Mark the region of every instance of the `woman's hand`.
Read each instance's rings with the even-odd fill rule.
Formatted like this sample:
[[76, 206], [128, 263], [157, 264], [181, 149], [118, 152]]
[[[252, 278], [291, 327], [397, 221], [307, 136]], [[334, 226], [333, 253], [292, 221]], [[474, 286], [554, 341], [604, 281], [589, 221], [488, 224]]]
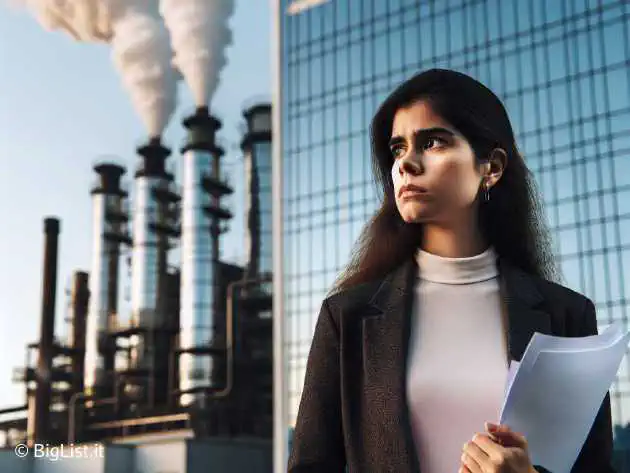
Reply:
[[488, 433], [476, 433], [472, 440], [464, 445], [462, 457], [462, 463], [458, 473], [537, 473], [530, 461], [527, 442], [523, 435], [512, 431], [507, 426], [494, 424], [486, 422], [485, 428]]

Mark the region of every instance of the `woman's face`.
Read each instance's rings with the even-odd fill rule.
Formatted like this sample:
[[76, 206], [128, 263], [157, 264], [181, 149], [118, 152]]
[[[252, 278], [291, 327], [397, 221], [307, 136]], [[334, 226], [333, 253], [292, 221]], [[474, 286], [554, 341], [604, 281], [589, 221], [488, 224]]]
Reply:
[[[392, 172], [396, 204], [402, 218], [406, 222], [447, 224], [455, 219], [460, 219], [474, 207], [479, 188], [482, 182], [485, 165], [479, 165], [467, 140], [447, 122], [434, 113], [426, 102], [420, 101], [407, 107], [399, 109], [394, 117], [390, 143], [390, 148], [394, 161]], [[416, 186], [405, 192], [405, 186]]]

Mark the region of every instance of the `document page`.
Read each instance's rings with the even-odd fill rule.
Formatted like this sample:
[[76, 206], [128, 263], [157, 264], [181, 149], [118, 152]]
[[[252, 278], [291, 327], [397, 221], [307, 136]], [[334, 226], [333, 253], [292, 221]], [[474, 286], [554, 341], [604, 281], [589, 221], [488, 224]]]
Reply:
[[555, 473], [569, 473], [593, 424], [596, 415], [615, 377], [630, 340], [630, 332], [624, 333], [620, 325], [616, 324], [609, 327], [599, 335], [578, 338], [558, 337], [535, 333], [520, 362], [513, 362], [507, 377], [505, 398], [500, 418], [502, 423], [525, 435], [528, 441], [532, 463], [542, 466]]

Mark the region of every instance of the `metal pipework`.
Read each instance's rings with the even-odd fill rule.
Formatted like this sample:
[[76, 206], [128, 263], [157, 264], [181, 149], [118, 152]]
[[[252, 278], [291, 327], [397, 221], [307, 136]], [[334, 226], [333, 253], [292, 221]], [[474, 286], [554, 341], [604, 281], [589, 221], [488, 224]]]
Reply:
[[268, 272], [259, 277], [230, 282], [227, 288], [226, 332], [226, 358], [227, 362], [226, 379], [226, 385], [224, 389], [212, 393], [211, 398], [221, 398], [226, 397], [232, 392], [234, 381], [234, 334], [234, 289], [239, 289], [253, 285], [264, 283], [268, 283], [272, 281], [272, 277]]
[[85, 387], [90, 393], [98, 387], [105, 385], [104, 373], [113, 368], [113, 353], [99, 342], [107, 331], [110, 319], [117, 312], [120, 248], [120, 244], [124, 242], [126, 215], [123, 203], [128, 194], [121, 188], [121, 179], [125, 172], [125, 167], [110, 163], [104, 163], [93, 167], [99, 178], [91, 192], [93, 204], [93, 219], [92, 236], [93, 240], [89, 306], [87, 320], [84, 379]]
[[48, 440], [50, 419], [51, 383], [52, 360], [54, 353], [54, 346], [55, 306], [57, 278], [58, 254], [58, 238], [60, 230], [60, 221], [56, 218], [45, 218], [44, 223], [45, 239], [43, 269], [42, 308], [38, 357], [36, 372], [36, 380], [37, 384], [35, 394], [33, 431], [29, 438], [32, 443], [44, 443]]
[[107, 405], [112, 404], [117, 405], [120, 401], [118, 396], [107, 398], [103, 398], [93, 401], [94, 397], [87, 395], [83, 392], [75, 392], [71, 397], [68, 403], [68, 444], [71, 445], [76, 441], [76, 424], [77, 426], [76, 414], [77, 404], [79, 400], [83, 405], [89, 401], [99, 405]]
[[235, 344], [234, 335], [234, 313], [235, 299], [234, 294], [236, 289], [241, 289], [249, 286], [270, 283], [273, 279], [271, 273], [265, 273], [255, 278], [243, 279], [230, 282], [227, 287], [226, 320], [226, 382], [225, 387], [219, 390], [215, 388], [207, 386], [197, 387], [191, 389], [190, 393], [181, 394], [182, 390], [176, 390], [174, 394], [182, 396], [189, 395], [193, 393], [201, 393], [212, 399], [218, 399], [227, 397], [231, 394], [234, 384], [234, 348]]
[[114, 420], [96, 423], [91, 424], [87, 429], [91, 430], [108, 429], [122, 427], [144, 426], [162, 423], [186, 422], [187, 428], [190, 428], [191, 414], [186, 412], [185, 413], [171, 414], [167, 414], [131, 419]]
[[[180, 295], [180, 336], [179, 347], [183, 350], [201, 349], [210, 347], [214, 341], [213, 324], [215, 305], [215, 262], [219, 257], [218, 232], [210, 232], [218, 226], [217, 219], [207, 216], [208, 207], [217, 203], [212, 201], [201, 185], [205, 176], [218, 174], [218, 160], [223, 153], [222, 149], [216, 146], [215, 133], [221, 126], [220, 122], [209, 114], [207, 108], [199, 108], [195, 114], [184, 121], [184, 125], [189, 131], [188, 143], [182, 150], [183, 165], [181, 219], [181, 272]], [[209, 353], [185, 352], [179, 356], [179, 390], [186, 391], [212, 385], [213, 360]], [[182, 405], [187, 406], [203, 399], [193, 394], [183, 394], [179, 400]], [[214, 240], [211, 233], [215, 233]]]
[[79, 392], [83, 391], [83, 380], [85, 353], [86, 335], [86, 320], [87, 316], [89, 299], [88, 279], [88, 273], [80, 271], [74, 272], [72, 292], [72, 327], [70, 344], [74, 351], [72, 358], [72, 372], [74, 376], [74, 384], [73, 388], [75, 392]]

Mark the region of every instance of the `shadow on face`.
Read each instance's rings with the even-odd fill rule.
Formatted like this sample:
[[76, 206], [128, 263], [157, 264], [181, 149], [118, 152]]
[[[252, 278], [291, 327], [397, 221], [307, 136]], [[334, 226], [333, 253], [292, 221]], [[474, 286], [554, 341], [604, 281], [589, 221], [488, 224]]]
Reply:
[[[392, 168], [392, 179], [394, 186], [396, 205], [404, 221], [420, 223], [436, 222], [444, 223], [461, 218], [469, 213], [474, 212], [480, 187], [490, 168], [486, 163], [477, 159], [468, 140], [451, 125], [435, 113], [426, 101], [418, 101], [397, 111], [394, 117], [389, 148], [395, 163]], [[401, 192], [404, 186], [410, 186], [412, 190]]]

